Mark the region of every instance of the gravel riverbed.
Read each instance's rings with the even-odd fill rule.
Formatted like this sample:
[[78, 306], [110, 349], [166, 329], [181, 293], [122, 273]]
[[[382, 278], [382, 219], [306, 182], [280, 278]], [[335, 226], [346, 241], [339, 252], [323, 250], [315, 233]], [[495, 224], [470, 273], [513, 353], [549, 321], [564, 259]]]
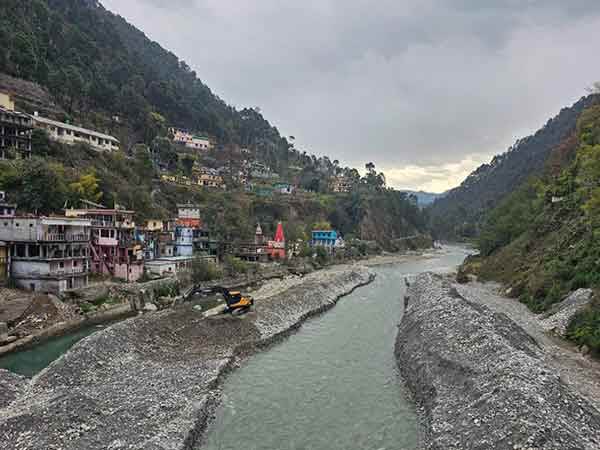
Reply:
[[129, 319], [78, 342], [72, 349], [30, 381], [0, 373], [0, 385], [10, 393], [0, 404], [0, 450], [46, 450], [136, 449], [153, 450], [192, 449], [200, 439], [219, 399], [219, 388], [223, 375], [236, 366], [244, 356], [288, 333], [308, 317], [332, 307], [338, 299], [373, 280], [373, 273], [366, 267], [355, 265], [338, 267], [313, 273], [302, 278], [293, 277], [264, 286], [255, 293], [256, 310], [240, 318], [205, 318], [187, 306]]
[[425, 273], [414, 279], [409, 290], [409, 301], [399, 329], [396, 345], [396, 358], [415, 400], [422, 411], [426, 449], [445, 449], [551, 450], [600, 449], [600, 412], [595, 406], [598, 400], [585, 389], [593, 389], [594, 381], [582, 384], [585, 377], [598, 378], [591, 369], [578, 377], [562, 356], [553, 356], [556, 344], [544, 334], [540, 322], [510, 300], [493, 293], [489, 286], [475, 284], [456, 286], [440, 276]]

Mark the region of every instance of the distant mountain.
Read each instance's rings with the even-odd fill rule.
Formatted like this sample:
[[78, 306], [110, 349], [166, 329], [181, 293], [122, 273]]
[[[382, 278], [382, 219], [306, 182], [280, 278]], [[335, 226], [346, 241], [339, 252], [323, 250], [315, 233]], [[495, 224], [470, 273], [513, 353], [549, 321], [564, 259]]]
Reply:
[[583, 98], [570, 107], [562, 109], [558, 115], [547, 122], [545, 126], [533, 135], [519, 140], [505, 153], [495, 156], [489, 164], [484, 164], [471, 173], [459, 187], [451, 190], [443, 197], [435, 201], [430, 209], [433, 231], [439, 237], [452, 239], [476, 236], [489, 211], [499, 204], [504, 198], [524, 182], [532, 175], [541, 173], [551, 152], [575, 133], [576, 123], [583, 110], [600, 102], [600, 95], [595, 94]]
[[421, 207], [425, 207], [430, 205], [436, 200], [445, 196], [448, 192], [438, 193], [433, 193], [422, 191], [403, 190], [402, 192], [404, 192], [410, 195], [414, 195], [417, 199], [417, 204]]

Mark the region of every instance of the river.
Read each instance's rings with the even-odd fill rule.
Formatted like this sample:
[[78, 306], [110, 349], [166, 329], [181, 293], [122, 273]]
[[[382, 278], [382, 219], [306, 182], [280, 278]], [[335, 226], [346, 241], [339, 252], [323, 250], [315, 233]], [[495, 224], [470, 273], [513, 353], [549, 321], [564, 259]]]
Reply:
[[427, 271], [445, 272], [455, 269], [468, 253], [463, 247], [446, 247], [429, 256], [407, 258], [406, 262], [374, 268], [377, 278], [372, 284], [356, 291], [342, 300], [333, 310], [305, 323], [297, 333], [266, 351], [253, 356], [228, 377], [223, 388], [223, 401], [215, 420], [208, 429], [204, 450], [344, 450], [355, 449], [366, 450], [413, 449], [417, 447], [417, 418], [399, 374], [393, 354], [397, 325], [402, 314], [405, 289], [404, 276]]

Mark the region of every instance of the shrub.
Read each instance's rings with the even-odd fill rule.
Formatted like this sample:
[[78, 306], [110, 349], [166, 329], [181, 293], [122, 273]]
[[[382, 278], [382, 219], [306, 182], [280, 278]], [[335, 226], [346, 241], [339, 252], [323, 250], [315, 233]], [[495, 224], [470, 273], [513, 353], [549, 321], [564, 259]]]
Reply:
[[196, 258], [192, 264], [192, 281], [195, 283], [199, 283], [216, 279], [221, 277], [222, 274], [216, 265], [201, 258]]
[[592, 307], [576, 314], [571, 320], [567, 329], [567, 338], [581, 346], [586, 344], [593, 352], [598, 353], [600, 352], [600, 308]]

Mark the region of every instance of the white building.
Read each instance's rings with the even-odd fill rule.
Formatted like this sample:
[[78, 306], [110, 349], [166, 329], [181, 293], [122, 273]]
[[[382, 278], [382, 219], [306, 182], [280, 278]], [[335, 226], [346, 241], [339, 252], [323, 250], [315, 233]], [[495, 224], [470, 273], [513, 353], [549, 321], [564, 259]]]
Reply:
[[209, 138], [205, 136], [197, 135], [191, 133], [184, 130], [175, 128], [171, 128], [169, 131], [173, 134], [173, 140], [175, 143], [182, 144], [189, 148], [200, 150], [208, 150], [212, 148], [212, 145]]
[[175, 276], [183, 272], [187, 272], [191, 271], [194, 258], [186, 256], [176, 256], [174, 257], [165, 257], [146, 262], [145, 266], [147, 271], [155, 275], [162, 276]]
[[69, 145], [73, 145], [77, 143], [84, 143], [89, 145], [96, 150], [103, 151], [115, 151], [119, 149], [120, 142], [115, 137], [95, 131], [52, 120], [40, 116], [36, 113], [33, 117], [34, 125], [38, 128], [46, 130], [52, 140]]

